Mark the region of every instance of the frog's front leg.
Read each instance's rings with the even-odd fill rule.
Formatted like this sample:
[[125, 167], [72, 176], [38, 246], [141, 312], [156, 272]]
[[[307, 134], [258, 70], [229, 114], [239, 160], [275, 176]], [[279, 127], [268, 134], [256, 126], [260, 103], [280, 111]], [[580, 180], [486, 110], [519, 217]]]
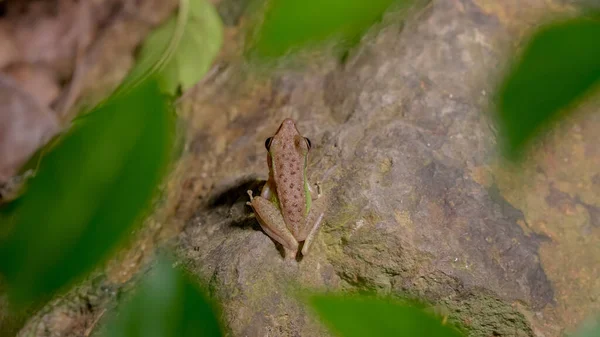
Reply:
[[249, 189], [250, 202], [246, 203], [253, 208], [258, 221], [265, 233], [284, 247], [286, 259], [294, 259], [298, 248], [298, 242], [293, 235], [287, 228], [280, 210], [270, 201], [261, 196], [253, 197], [252, 193]]
[[325, 198], [321, 198], [320, 187], [317, 182], [317, 194], [315, 197], [313, 190], [309, 187], [311, 194], [312, 199], [311, 208], [307, 217], [306, 222], [306, 228], [309, 228], [309, 231], [304, 241], [302, 249], [302, 255], [306, 256], [311, 245], [322, 223], [324, 213], [326, 206], [326, 202]]

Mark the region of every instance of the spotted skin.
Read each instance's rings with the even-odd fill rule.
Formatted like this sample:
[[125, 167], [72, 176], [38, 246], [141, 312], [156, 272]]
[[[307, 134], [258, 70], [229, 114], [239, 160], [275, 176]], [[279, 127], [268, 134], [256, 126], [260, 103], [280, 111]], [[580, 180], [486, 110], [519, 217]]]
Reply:
[[303, 229], [307, 213], [306, 204], [307, 196], [304, 179], [305, 163], [308, 153], [308, 146], [306, 140], [299, 134], [294, 123], [291, 119], [287, 119], [281, 125], [277, 133], [277, 137], [273, 137], [271, 141], [269, 153], [272, 162], [271, 169], [273, 173], [276, 191], [284, 220], [288, 228], [296, 238], [304, 240], [298, 236]]
[[269, 178], [262, 191], [261, 196], [253, 197], [249, 190], [251, 200], [249, 204], [253, 207], [258, 221], [265, 232], [276, 241], [282, 244], [286, 250], [286, 255], [295, 255], [299, 242], [305, 241], [302, 251], [304, 256], [307, 252], [315, 232], [319, 228], [323, 215], [323, 201], [314, 196], [306, 175], [306, 167], [311, 143], [299, 133], [293, 119], [285, 119], [281, 124], [275, 135], [266, 141], [268, 151], [267, 160], [269, 168]]

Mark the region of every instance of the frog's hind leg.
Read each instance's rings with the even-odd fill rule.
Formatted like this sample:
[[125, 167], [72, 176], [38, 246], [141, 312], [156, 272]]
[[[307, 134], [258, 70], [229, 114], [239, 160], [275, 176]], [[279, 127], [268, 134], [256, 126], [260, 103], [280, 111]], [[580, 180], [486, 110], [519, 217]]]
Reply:
[[323, 216], [325, 214], [321, 213], [316, 218], [315, 226], [311, 229], [305, 240], [301, 251], [303, 256], [306, 256], [311, 245], [321, 225]]
[[249, 193], [251, 200], [248, 204], [251, 205], [254, 210], [257, 219], [261, 227], [271, 238], [279, 243], [284, 247], [286, 259], [294, 259], [298, 248], [298, 242], [289, 230], [286, 225], [279, 209], [272, 203], [268, 200], [262, 197], [252, 197], [251, 190]]
[[310, 212], [306, 220], [306, 223], [310, 230], [307, 235], [302, 248], [302, 255], [306, 256], [311, 245], [315, 238], [318, 231], [321, 226], [324, 214], [325, 203], [324, 199], [319, 198], [319, 199], [314, 201]]

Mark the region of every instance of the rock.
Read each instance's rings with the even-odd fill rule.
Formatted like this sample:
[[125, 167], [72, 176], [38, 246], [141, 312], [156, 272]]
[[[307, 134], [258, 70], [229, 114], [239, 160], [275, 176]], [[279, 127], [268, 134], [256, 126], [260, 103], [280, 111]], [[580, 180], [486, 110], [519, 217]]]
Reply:
[[0, 21], [0, 69], [15, 61], [17, 54], [17, 49], [13, 40], [11, 36], [9, 27], [7, 23]]
[[[41, 2], [33, 2], [22, 15], [10, 15], [10, 23], [14, 40], [20, 56], [18, 61], [48, 65], [63, 78], [67, 78], [72, 71], [78, 40], [85, 39], [81, 36], [88, 30], [87, 25], [76, 25], [78, 12], [78, 6], [75, 2], [67, 0], [51, 1], [52, 5]], [[89, 40], [88, 36], [84, 37]]]
[[56, 75], [50, 68], [41, 65], [18, 63], [16, 63], [9, 66], [5, 69], [5, 73], [13, 78], [23, 90], [25, 90], [41, 104], [45, 107], [50, 107], [51, 103], [57, 98], [60, 93], [60, 89]]
[[43, 145], [59, 131], [60, 125], [54, 114], [46, 107], [40, 104], [37, 99], [24, 90], [10, 77], [0, 74], [0, 105], [2, 109], [0, 113], [0, 185], [7, 183], [10, 178], [17, 173], [21, 167], [39, 147]]
[[[213, 82], [204, 84], [202, 94], [190, 99], [185, 113], [191, 128], [188, 160], [189, 185], [213, 185], [184, 196], [180, 203], [189, 204], [184, 198], [201, 198], [203, 203], [180, 236], [179, 252], [191, 269], [208, 282], [213, 295], [223, 302], [227, 323], [233, 336], [328, 336], [308, 308], [294, 298], [290, 289], [368, 291], [402, 298], [419, 297], [434, 305], [448, 308], [450, 321], [468, 330], [470, 336], [558, 336], [568, 325], [553, 283], [560, 275], [549, 276], [545, 268], [554, 268], [540, 253], [540, 247], [556, 243], [541, 230], [530, 230], [527, 205], [516, 206], [505, 198], [505, 188], [494, 183], [494, 177], [507, 177], [493, 170], [498, 161], [493, 123], [485, 112], [490, 110], [489, 99], [504, 63], [511, 34], [518, 25], [507, 27], [495, 11], [506, 5], [506, 13], [517, 10], [514, 3], [484, 9], [480, 1], [434, 1], [402, 24], [402, 13], [391, 13], [341, 65], [335, 60], [314, 62], [303, 70], [282, 70], [260, 75], [246, 73], [233, 65]], [[313, 149], [308, 170], [311, 181], [319, 180], [330, 202], [324, 223], [310, 254], [297, 263], [285, 263], [277, 246], [259, 227], [246, 204], [248, 187], [258, 192], [258, 180], [267, 178], [264, 141], [286, 116], [296, 118], [300, 132], [312, 140]], [[600, 243], [600, 234], [594, 232], [593, 242]], [[594, 308], [590, 301], [584, 304], [589, 311]]]

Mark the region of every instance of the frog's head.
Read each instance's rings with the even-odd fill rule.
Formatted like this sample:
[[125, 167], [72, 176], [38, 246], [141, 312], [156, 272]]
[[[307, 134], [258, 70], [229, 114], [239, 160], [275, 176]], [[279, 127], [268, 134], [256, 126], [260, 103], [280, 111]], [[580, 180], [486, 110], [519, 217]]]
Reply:
[[290, 159], [299, 154], [306, 157], [311, 147], [311, 143], [309, 139], [301, 135], [296, 126], [294, 120], [290, 118], [284, 119], [274, 136], [267, 138], [265, 142], [265, 146], [271, 157], [276, 155], [281, 157], [284, 160], [286, 156]]

